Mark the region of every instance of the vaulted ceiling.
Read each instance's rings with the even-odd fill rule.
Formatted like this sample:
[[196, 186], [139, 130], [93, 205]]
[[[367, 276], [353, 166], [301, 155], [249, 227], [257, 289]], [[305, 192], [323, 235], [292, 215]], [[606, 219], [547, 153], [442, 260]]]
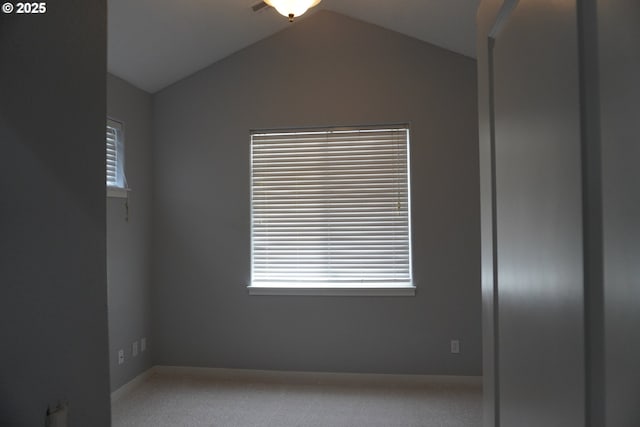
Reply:
[[108, 0], [108, 70], [138, 87], [153, 93], [227, 56], [292, 25], [297, 25], [319, 10], [326, 9], [402, 33], [467, 56], [475, 57], [475, 15], [479, 0], [324, 0], [316, 7], [292, 24], [270, 7], [254, 12], [251, 8], [260, 0]]

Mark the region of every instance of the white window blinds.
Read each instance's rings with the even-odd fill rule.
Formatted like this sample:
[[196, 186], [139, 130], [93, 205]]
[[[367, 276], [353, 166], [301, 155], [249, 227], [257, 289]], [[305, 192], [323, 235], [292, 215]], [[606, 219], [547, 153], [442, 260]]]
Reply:
[[123, 137], [123, 133], [122, 124], [111, 120], [107, 120], [106, 133], [106, 186], [111, 187], [126, 188], [126, 181], [124, 173], [124, 160]]
[[252, 202], [252, 287], [411, 287], [409, 179], [408, 151], [409, 133], [408, 128], [386, 128], [262, 133], [252, 133], [252, 174], [251, 178]]

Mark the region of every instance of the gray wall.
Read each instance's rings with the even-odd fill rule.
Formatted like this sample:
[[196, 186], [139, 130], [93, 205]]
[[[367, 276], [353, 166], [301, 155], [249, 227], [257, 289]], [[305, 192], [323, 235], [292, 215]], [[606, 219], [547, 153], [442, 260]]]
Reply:
[[58, 0], [50, 3], [46, 14], [39, 16], [0, 15], [0, 141], [2, 164], [0, 168], [0, 279], [0, 335], [3, 341], [0, 356], [0, 425], [16, 427], [43, 426], [47, 407], [64, 400], [69, 403], [69, 426], [110, 426], [105, 248], [105, 158], [104, 149], [106, 57], [106, 2], [102, 0], [83, 1]]
[[598, 15], [601, 131], [603, 243], [604, 253], [604, 296], [605, 353], [606, 425], [612, 427], [640, 426], [640, 406], [638, 402], [640, 387], [640, 335], [637, 330], [640, 323], [640, 194], [637, 189], [640, 178], [640, 145], [638, 140], [640, 133], [640, 87], [637, 82], [640, 71], [640, 3], [636, 0], [598, 0]]
[[[481, 375], [478, 158], [475, 61], [402, 35], [329, 12], [320, 12], [154, 95], [154, 226], [152, 295], [155, 361], [159, 364], [297, 370]], [[250, 278], [249, 181], [249, 129], [411, 122], [413, 253], [417, 297], [282, 297], [248, 296], [246, 288]], [[449, 353], [449, 339], [461, 339], [462, 355]]]
[[[639, 264], [640, 197], [637, 191], [638, 173], [637, 115], [640, 93], [635, 82], [640, 69], [640, 5], [636, 0], [516, 1], [484, 0], [480, 7], [478, 51], [482, 195], [483, 305], [485, 360], [485, 426], [634, 426], [640, 423], [637, 395], [640, 385], [640, 339], [636, 330], [640, 320]], [[501, 5], [518, 5], [499, 13]], [[495, 40], [493, 51], [488, 44], [489, 36]]]
[[553, 1], [521, 0], [496, 38], [494, 52], [494, 92], [495, 131], [497, 279], [499, 288], [499, 329], [501, 421], [504, 426], [584, 426], [584, 308], [582, 234], [581, 132], [579, 102], [577, 19], [575, 7], [557, 8]]
[[[520, 0], [514, 9], [497, 19], [502, 28], [493, 34], [494, 46], [488, 45], [488, 34], [496, 21], [497, 3], [489, 1], [482, 5], [479, 26], [479, 60], [481, 85], [482, 172], [483, 182], [490, 180], [491, 186], [483, 186], [483, 250], [496, 250], [484, 256], [487, 280], [484, 288], [498, 293], [485, 300], [486, 317], [494, 328], [485, 335], [485, 344], [498, 359], [489, 381], [497, 387], [499, 406], [497, 411], [485, 419], [486, 425], [519, 426], [585, 426], [584, 286], [583, 263], [581, 132], [577, 18], [575, 4], [558, 8], [554, 1]], [[495, 275], [498, 288], [491, 286], [491, 275]], [[488, 408], [492, 413], [495, 407], [489, 403]]]
[[[111, 389], [115, 390], [151, 366], [150, 258], [151, 226], [151, 186], [152, 112], [151, 95], [112, 75], [107, 75], [107, 116], [124, 123], [125, 141], [125, 172], [128, 184], [132, 191], [128, 193], [128, 199], [107, 197], [107, 268], [108, 288]], [[116, 353], [121, 349], [125, 350], [125, 363], [119, 366]], [[140, 353], [140, 343], [142, 336], [147, 338], [147, 350]], [[138, 342], [138, 356], [132, 356], [132, 345], [134, 341]]]

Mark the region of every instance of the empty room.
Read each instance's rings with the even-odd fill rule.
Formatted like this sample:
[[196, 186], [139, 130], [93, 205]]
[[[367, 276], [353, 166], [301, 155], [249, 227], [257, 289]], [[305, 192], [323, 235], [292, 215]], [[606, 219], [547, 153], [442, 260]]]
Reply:
[[3, 156], [1, 225], [0, 386], [0, 427], [278, 426], [633, 427], [640, 425], [640, 338], [635, 330], [640, 322], [640, 197], [637, 192], [640, 95], [640, 3], [633, 0], [128, 0], [61, 0], [31, 3], [4, 1], [0, 15], [0, 139]]

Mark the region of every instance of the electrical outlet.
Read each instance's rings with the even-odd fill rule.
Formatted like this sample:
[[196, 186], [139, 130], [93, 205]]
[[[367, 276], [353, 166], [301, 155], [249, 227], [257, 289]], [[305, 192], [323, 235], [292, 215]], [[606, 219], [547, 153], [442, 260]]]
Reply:
[[132, 345], [132, 356], [135, 357], [138, 355], [138, 341], [134, 341]]
[[146, 337], [142, 337], [140, 341], [140, 351], [143, 352], [146, 350]]
[[459, 340], [451, 340], [450, 346], [451, 348], [451, 353], [455, 354], [459, 354], [460, 352], [460, 344]]
[[124, 350], [122, 349], [121, 348], [118, 352], [118, 364], [120, 365], [124, 363], [125, 359]]

